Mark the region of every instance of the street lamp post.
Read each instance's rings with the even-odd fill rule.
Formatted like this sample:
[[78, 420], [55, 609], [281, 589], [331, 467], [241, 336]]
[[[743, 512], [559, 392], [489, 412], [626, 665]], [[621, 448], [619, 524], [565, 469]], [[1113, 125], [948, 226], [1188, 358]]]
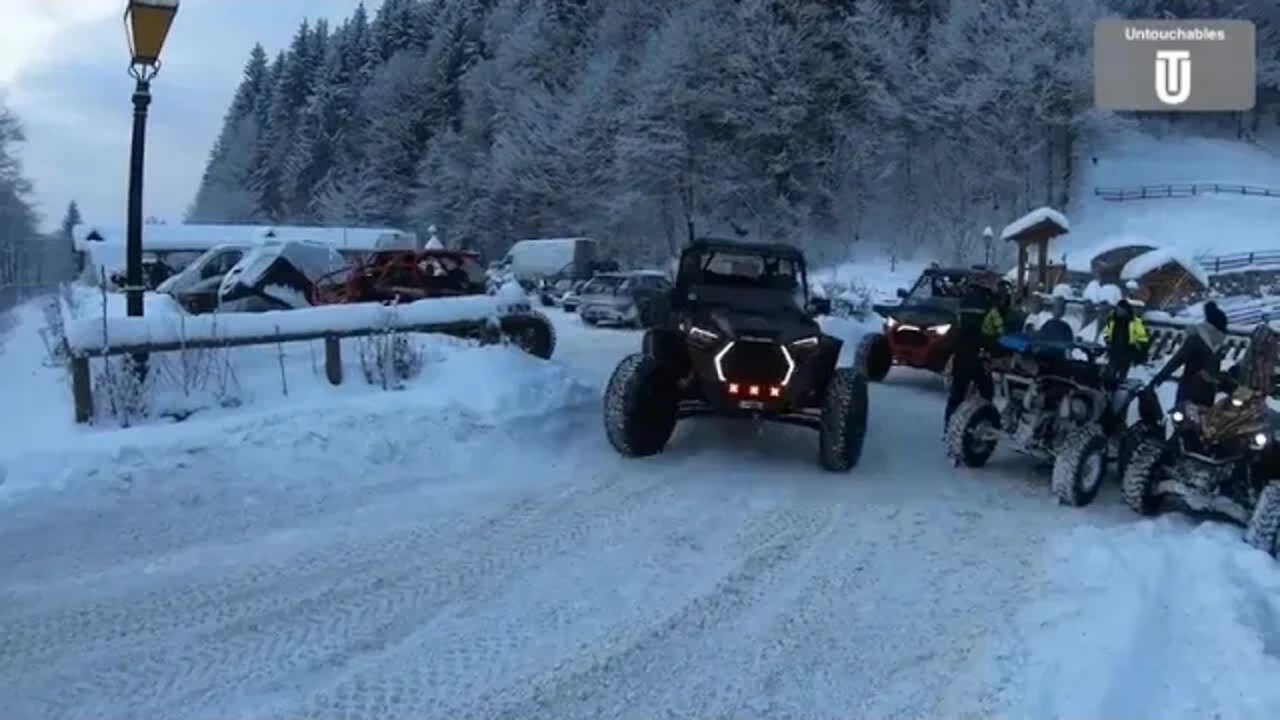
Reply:
[[[127, 315], [131, 317], [143, 317], [145, 287], [143, 277], [142, 257], [143, 205], [143, 182], [147, 116], [151, 100], [150, 83], [160, 70], [160, 54], [179, 6], [179, 0], [129, 0], [124, 15], [131, 56], [129, 71], [137, 83], [132, 98], [134, 108], [129, 179], [126, 251], [126, 286]], [[140, 373], [145, 373], [146, 356], [136, 357]]]

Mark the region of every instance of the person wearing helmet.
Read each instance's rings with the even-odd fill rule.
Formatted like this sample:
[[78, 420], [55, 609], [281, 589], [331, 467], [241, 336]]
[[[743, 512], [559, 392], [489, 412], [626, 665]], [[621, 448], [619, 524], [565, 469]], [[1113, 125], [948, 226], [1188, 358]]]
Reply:
[[1187, 403], [1207, 407], [1212, 405], [1224, 378], [1221, 368], [1221, 357], [1225, 344], [1228, 322], [1224, 312], [1211, 301], [1204, 305], [1204, 321], [1187, 330], [1184, 340], [1178, 350], [1152, 378], [1149, 387], [1157, 387], [1171, 378], [1174, 372], [1182, 370], [1177, 389], [1176, 404]]
[[1143, 320], [1135, 314], [1130, 303], [1122, 299], [1117, 304], [1104, 326], [1102, 337], [1107, 347], [1108, 359], [1107, 377], [1110, 382], [1117, 384], [1125, 380], [1132, 365], [1146, 360], [1149, 343], [1149, 336]]

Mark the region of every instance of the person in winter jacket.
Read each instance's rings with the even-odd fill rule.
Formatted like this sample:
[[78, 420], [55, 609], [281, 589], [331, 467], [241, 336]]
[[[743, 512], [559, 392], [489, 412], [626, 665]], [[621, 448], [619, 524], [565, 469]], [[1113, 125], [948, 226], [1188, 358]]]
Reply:
[[1129, 301], [1121, 299], [1104, 326], [1102, 336], [1108, 351], [1108, 379], [1116, 385], [1125, 379], [1131, 366], [1145, 361], [1149, 344], [1149, 336], [1143, 320], [1135, 314]]
[[1224, 377], [1221, 371], [1221, 353], [1226, 339], [1227, 321], [1225, 314], [1214, 302], [1208, 302], [1204, 308], [1205, 320], [1187, 331], [1185, 338], [1178, 350], [1152, 378], [1150, 387], [1157, 387], [1172, 377], [1173, 373], [1182, 368], [1182, 376], [1178, 383], [1176, 404], [1189, 403], [1207, 407], [1213, 404], [1216, 394], [1223, 385]]
[[994, 395], [994, 386], [986, 365], [987, 358], [992, 354], [999, 336], [1003, 333], [1003, 318], [995, 306], [988, 309], [980, 291], [971, 291], [962, 301], [959, 314], [955, 348], [952, 359], [952, 379], [944, 416], [944, 424], [949, 422], [955, 410], [968, 396], [971, 387], [975, 387], [983, 398], [990, 400]]

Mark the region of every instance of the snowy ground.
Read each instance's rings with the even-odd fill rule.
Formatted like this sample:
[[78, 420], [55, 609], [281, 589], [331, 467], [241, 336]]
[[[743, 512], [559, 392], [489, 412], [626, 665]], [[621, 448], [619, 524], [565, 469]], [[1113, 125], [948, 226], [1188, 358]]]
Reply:
[[[952, 469], [940, 449], [942, 398], [937, 378], [903, 371], [872, 389], [872, 423], [862, 464], [846, 477], [817, 469], [815, 439], [808, 431], [702, 421], [682, 425], [665, 455], [626, 460], [610, 450], [600, 425], [599, 392], [614, 364], [640, 344], [636, 332], [584, 329], [576, 317], [553, 313], [561, 335], [556, 359], [546, 364], [507, 349], [440, 346], [422, 378], [401, 393], [297, 381], [291, 397], [267, 396], [275, 367], [246, 360], [243, 383], [262, 389], [243, 408], [198, 414], [186, 423], [121, 430], [70, 430], [70, 402], [56, 370], [39, 369], [32, 313], [25, 311], [0, 357], [7, 373], [28, 369], [0, 401], [33, 412], [32, 426], [0, 455], [0, 716], [125, 718], [624, 717], [1274, 718], [1280, 715], [1280, 568], [1242, 543], [1238, 530], [1172, 518], [1140, 523], [1109, 488], [1095, 506], [1078, 511], [1053, 504], [1043, 475], [1017, 456], [1001, 455], [983, 472]], [[857, 323], [840, 320], [828, 329], [852, 337]]]

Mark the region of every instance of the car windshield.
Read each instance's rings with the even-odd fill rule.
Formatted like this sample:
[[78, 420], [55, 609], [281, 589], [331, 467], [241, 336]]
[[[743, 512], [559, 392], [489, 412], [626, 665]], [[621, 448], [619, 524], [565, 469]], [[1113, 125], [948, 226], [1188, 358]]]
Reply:
[[927, 273], [920, 278], [904, 300], [903, 305], [938, 305], [958, 307], [961, 300], [970, 286], [969, 276], [961, 274]]
[[799, 286], [796, 266], [791, 260], [755, 254], [714, 251], [702, 257], [698, 270], [701, 283], [707, 285], [741, 287], [787, 291], [795, 291]]
[[593, 279], [583, 288], [581, 294], [616, 294], [623, 284], [624, 278], [617, 276], [601, 276]]

